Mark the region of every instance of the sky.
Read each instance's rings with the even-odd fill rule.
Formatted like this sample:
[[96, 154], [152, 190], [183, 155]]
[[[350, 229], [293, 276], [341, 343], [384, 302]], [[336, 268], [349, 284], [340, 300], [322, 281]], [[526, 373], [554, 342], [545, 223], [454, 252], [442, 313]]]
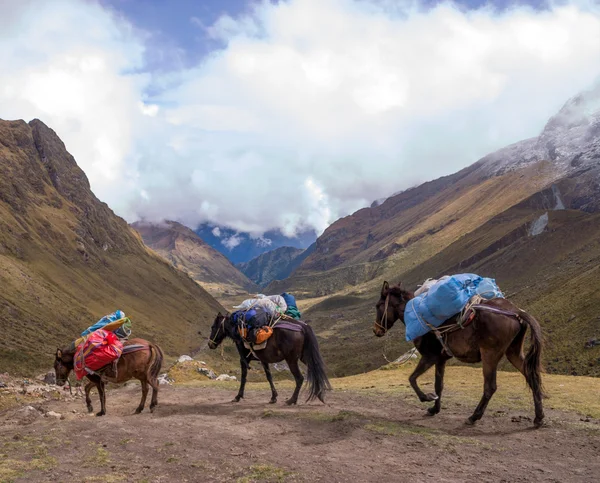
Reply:
[[410, 0], [305, 0], [255, 1], [233, 0], [0, 0], [0, 119], [40, 119], [56, 131], [86, 173], [96, 195], [128, 221], [174, 219], [194, 227], [206, 222], [259, 236], [275, 228], [290, 236], [312, 228], [319, 234], [333, 221], [390, 194], [453, 172], [506, 145], [539, 134], [547, 120], [571, 97], [600, 81], [600, 4], [595, 0], [568, 2], [488, 2], [469, 0], [458, 3]]

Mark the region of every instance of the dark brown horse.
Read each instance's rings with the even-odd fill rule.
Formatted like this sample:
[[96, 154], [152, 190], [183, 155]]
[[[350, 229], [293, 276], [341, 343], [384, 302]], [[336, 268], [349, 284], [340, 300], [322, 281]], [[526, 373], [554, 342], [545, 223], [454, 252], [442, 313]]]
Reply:
[[[116, 366], [116, 376], [110, 373], [111, 369], [104, 375], [92, 374], [86, 375], [90, 382], [85, 386], [86, 403], [89, 413], [94, 412], [90, 397], [90, 391], [95, 386], [98, 390], [102, 410], [95, 415], [102, 416], [106, 414], [106, 392], [105, 388], [106, 382], [123, 383], [133, 378], [141, 381], [142, 397], [140, 403], [135, 412], [137, 414], [141, 413], [144, 409], [148, 392], [148, 384], [153, 388], [150, 409], [152, 413], [156, 407], [159, 387], [158, 378], [163, 363], [163, 353], [159, 346], [142, 339], [135, 338], [125, 342], [123, 352]], [[54, 366], [58, 386], [64, 385], [74, 367], [75, 350], [71, 348], [57, 349]], [[128, 347], [134, 351], [128, 352]]]
[[[422, 402], [435, 401], [434, 406], [428, 409], [428, 413], [433, 416], [440, 411], [445, 365], [452, 356], [465, 363], [475, 363], [482, 362], [484, 379], [484, 393], [472, 416], [468, 417], [467, 424], [473, 424], [482, 417], [489, 402], [497, 387], [496, 382], [497, 366], [504, 355], [524, 376], [533, 394], [535, 409], [535, 418], [534, 423], [537, 428], [542, 425], [544, 416], [542, 404], [543, 392], [541, 376], [542, 333], [540, 325], [532, 316], [521, 310], [505, 299], [498, 298], [482, 302], [482, 308], [476, 309], [473, 321], [463, 329], [458, 327], [445, 333], [445, 343], [452, 355], [448, 354], [434, 333], [430, 332], [413, 340], [415, 346], [422, 356], [409, 380], [412, 387]], [[394, 324], [399, 318], [404, 324], [404, 313], [407, 302], [414, 297], [413, 293], [405, 290], [400, 286], [390, 287], [387, 281], [383, 284], [380, 299], [376, 305], [377, 317], [373, 330], [376, 336], [382, 337]], [[417, 384], [417, 378], [429, 369], [435, 364], [435, 394], [424, 394]], [[525, 356], [523, 353], [524, 339], [528, 326], [531, 331], [531, 346]], [[458, 315], [446, 321], [438, 328], [442, 331], [456, 323]]]
[[251, 351], [245, 347], [242, 339], [230, 318], [229, 314], [225, 315], [218, 313], [212, 326], [208, 345], [212, 349], [216, 349], [227, 336], [233, 339], [239, 352], [242, 374], [238, 395], [234, 399], [235, 403], [243, 398], [249, 364], [251, 360], [261, 361], [272, 391], [272, 397], [269, 403], [275, 403], [277, 399], [277, 394], [268, 364], [285, 360], [295, 379], [296, 386], [292, 397], [285, 403], [289, 405], [296, 404], [304, 379], [297, 362], [301, 360], [307, 367], [308, 393], [307, 402], [317, 398], [324, 403], [325, 391], [332, 390], [325, 371], [325, 365], [320, 354], [316, 337], [312, 328], [302, 321], [289, 322], [298, 330], [280, 328], [276, 325], [272, 335], [268, 340], [265, 348], [257, 351]]

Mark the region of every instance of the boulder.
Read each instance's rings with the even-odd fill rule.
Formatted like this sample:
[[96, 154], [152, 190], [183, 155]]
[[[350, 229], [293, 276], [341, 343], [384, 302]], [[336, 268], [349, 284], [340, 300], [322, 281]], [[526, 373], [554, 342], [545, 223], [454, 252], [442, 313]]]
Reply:
[[159, 385], [168, 385], [172, 384], [173, 380], [174, 379], [169, 378], [168, 374], [166, 373], [162, 373], [164, 374], [159, 375], [158, 379]]
[[44, 377], [43, 381], [47, 384], [51, 385], [55, 385], [56, 383], [56, 376], [54, 372], [48, 372]]
[[216, 374], [212, 370], [202, 367], [197, 369], [199, 373], [204, 375], [211, 379], [215, 379], [217, 378]]
[[181, 355], [178, 360], [178, 363], [188, 362], [194, 360], [188, 355]]
[[227, 374], [221, 374], [215, 379], [218, 381], [237, 381], [237, 380], [236, 376], [231, 376]]

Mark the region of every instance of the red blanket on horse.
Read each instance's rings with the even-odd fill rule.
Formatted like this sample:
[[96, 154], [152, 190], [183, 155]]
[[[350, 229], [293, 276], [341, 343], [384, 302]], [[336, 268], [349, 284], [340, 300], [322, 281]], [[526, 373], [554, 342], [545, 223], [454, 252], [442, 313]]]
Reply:
[[123, 344], [113, 332], [108, 332], [102, 329], [94, 331], [83, 343], [81, 343], [77, 348], [74, 360], [74, 368], [77, 379], [79, 380], [92, 371], [96, 371], [107, 365], [120, 357], [123, 351]]

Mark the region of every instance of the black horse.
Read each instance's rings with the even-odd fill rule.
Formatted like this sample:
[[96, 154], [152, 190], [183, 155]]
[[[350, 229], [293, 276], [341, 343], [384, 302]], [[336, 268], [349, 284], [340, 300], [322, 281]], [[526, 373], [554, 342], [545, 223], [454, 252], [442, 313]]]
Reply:
[[229, 314], [223, 316], [219, 311], [212, 326], [208, 345], [212, 349], [216, 349], [226, 337], [230, 337], [235, 343], [239, 353], [242, 375], [238, 394], [233, 401], [238, 402], [243, 398], [250, 360], [258, 360], [262, 364], [272, 392], [271, 404], [276, 403], [278, 395], [273, 382], [269, 364], [285, 360], [295, 379], [296, 386], [292, 397], [285, 402], [289, 405], [296, 404], [304, 379], [299, 367], [298, 360], [302, 361], [307, 367], [308, 396], [307, 402], [317, 398], [324, 403], [325, 391], [332, 389], [326, 374], [324, 362], [319, 351], [317, 339], [311, 327], [302, 321], [286, 322], [280, 327], [276, 325], [264, 349], [252, 351], [246, 348], [242, 339], [230, 318]]

